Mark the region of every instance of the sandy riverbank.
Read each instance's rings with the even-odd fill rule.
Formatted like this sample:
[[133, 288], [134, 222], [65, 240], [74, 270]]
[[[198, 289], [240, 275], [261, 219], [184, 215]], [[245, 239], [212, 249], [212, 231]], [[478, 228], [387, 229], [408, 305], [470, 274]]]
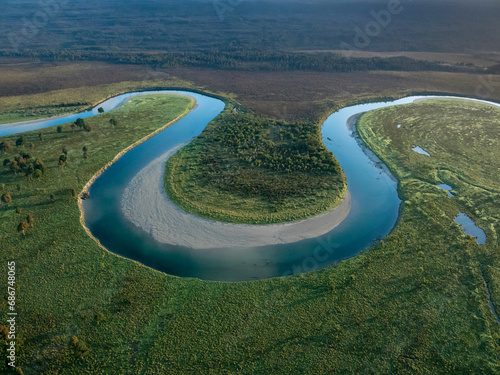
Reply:
[[142, 169], [130, 182], [126, 188], [121, 201], [122, 211], [125, 217], [136, 226], [148, 233], [158, 242], [198, 249], [202, 249], [226, 247], [253, 247], [277, 244], [284, 244], [317, 237], [330, 231], [341, 223], [347, 216], [351, 207], [351, 193], [347, 192], [341, 204], [332, 210], [309, 219], [291, 223], [267, 225], [254, 225], [234, 224], [212, 221], [185, 212], [169, 200], [165, 192], [163, 179], [165, 162], [182, 146], [169, 150]]
[[82, 190], [79, 195], [78, 204], [80, 211], [80, 222], [89, 236], [95, 240], [103, 249], [108, 250], [103, 246], [102, 246], [99, 240], [93, 236], [90, 230], [86, 225], [85, 220], [82, 197], [86, 193], [88, 193], [90, 186], [112, 165], [118, 160], [126, 153], [140, 144], [148, 140], [164, 130], [184, 117], [191, 111], [197, 108], [197, 102], [196, 98], [189, 95], [175, 93], [171, 95], [179, 95], [188, 97], [194, 101], [192, 104], [191, 108], [189, 108], [183, 113], [171, 121], [160, 128], [139, 140], [134, 143], [122, 151], [113, 158], [113, 160], [108, 163], [91, 178], [86, 184]]

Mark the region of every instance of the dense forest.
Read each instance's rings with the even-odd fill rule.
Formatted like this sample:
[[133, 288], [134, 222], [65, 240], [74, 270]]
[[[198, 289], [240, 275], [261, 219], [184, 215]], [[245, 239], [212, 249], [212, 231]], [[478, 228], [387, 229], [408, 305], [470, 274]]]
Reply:
[[[259, 48], [281, 51], [346, 49], [346, 45], [356, 47], [356, 37], [361, 29], [369, 37], [359, 46], [361, 50], [380, 51], [423, 51], [467, 53], [489, 51], [500, 46], [500, 36], [496, 31], [500, 2], [485, 0], [470, 1], [466, 0], [401, 0], [396, 10], [388, 17], [389, 0], [325, 0], [321, 1], [231, 0], [151, 0], [146, 2], [137, 0], [87, 1], [79, 0], [67, 1], [3, 0], [0, 18], [0, 50], [34, 49], [138, 52], [143, 51], [159, 51], [168, 52], [220, 50]], [[373, 22], [379, 22], [380, 28], [373, 27]]]
[[201, 184], [214, 186], [219, 189], [238, 194], [264, 196], [272, 203], [278, 202], [290, 196], [316, 194], [318, 190], [326, 188], [333, 182], [341, 187], [344, 182], [340, 166], [331, 153], [323, 145], [316, 130], [316, 125], [298, 123], [289, 125], [271, 120], [267, 120], [251, 114], [232, 113], [234, 114], [218, 117], [215, 125], [200, 137], [200, 142], [203, 146], [203, 152], [199, 154], [200, 176]]
[[210, 123], [200, 136], [168, 160], [165, 177], [166, 189], [170, 198], [188, 212], [216, 220], [256, 224], [294, 221], [323, 212], [337, 206], [346, 190], [346, 181], [343, 171], [331, 152], [324, 147], [316, 123], [284, 123], [235, 108], [230, 109]]
[[164, 68], [169, 68], [182, 66], [210, 68], [228, 70], [261, 71], [298, 71], [343, 72], [379, 70], [392, 71], [434, 71], [457, 72], [488, 72], [493, 73], [499, 70], [499, 65], [487, 69], [475, 67], [471, 64], [448, 64], [413, 59], [406, 57], [396, 57], [382, 58], [378, 57], [364, 58], [345, 57], [337, 53], [292, 53], [265, 51], [252, 49], [243, 51], [220, 51], [169, 53], [136, 53], [75, 51], [25, 50], [21, 52], [10, 52], [0, 51], [0, 57], [27, 57], [49, 61], [102, 61], [127, 64], [141, 64]]

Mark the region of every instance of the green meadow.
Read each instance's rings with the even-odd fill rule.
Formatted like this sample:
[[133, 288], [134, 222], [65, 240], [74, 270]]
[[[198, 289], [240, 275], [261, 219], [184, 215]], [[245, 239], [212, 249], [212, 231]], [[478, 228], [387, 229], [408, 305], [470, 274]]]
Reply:
[[[498, 110], [462, 101], [455, 102], [435, 101], [366, 113], [359, 122], [359, 134], [399, 178], [399, 193], [404, 201], [400, 221], [392, 233], [356, 257], [312, 273], [255, 282], [225, 283], [169, 276], [103, 250], [86, 233], [79, 222], [80, 214], [74, 192], [79, 192], [89, 179], [119, 152], [186, 111], [192, 103], [184, 97], [136, 98], [120, 110], [85, 120], [92, 127], [90, 132], [65, 125], [60, 133], [54, 128], [27, 133], [23, 145], [15, 146], [18, 136], [0, 137], [0, 142], [11, 141], [12, 149], [0, 152], [1, 158], [11, 160], [21, 152], [42, 160], [47, 169], [39, 178], [12, 171], [8, 165], [0, 167], [0, 194], [11, 193], [12, 203], [0, 206], [0, 265], [7, 274], [7, 261], [16, 261], [18, 325], [17, 373], [32, 374], [343, 374], [377, 373], [422, 374], [494, 374], [500, 372], [500, 328], [490, 308], [484, 281], [489, 285], [494, 305], [500, 307], [500, 258], [499, 251]], [[481, 247], [452, 221], [459, 211], [467, 212], [487, 234], [488, 242]], [[23, 235], [17, 227], [30, 213], [35, 221]], [[440, 181], [454, 187], [455, 199], [433, 185]], [[5, 316], [7, 308], [7, 291], [3, 288], [0, 312]], [[419, 145], [431, 154], [430, 159], [411, 150], [412, 145]], [[63, 148], [68, 152], [66, 162], [59, 164]], [[5, 358], [5, 344], [0, 344], [0, 355]], [[84, 145], [88, 155], [83, 157]]]

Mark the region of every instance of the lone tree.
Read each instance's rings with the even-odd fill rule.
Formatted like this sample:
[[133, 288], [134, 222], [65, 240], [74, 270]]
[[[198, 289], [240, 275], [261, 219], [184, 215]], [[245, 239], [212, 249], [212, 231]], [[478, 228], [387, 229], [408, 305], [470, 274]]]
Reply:
[[75, 121], [75, 125], [79, 127], [81, 129], [83, 129], [85, 126], [85, 121], [81, 118], [79, 118]]
[[8, 192], [7, 192], [3, 194], [1, 198], [1, 201], [7, 205], [10, 205], [11, 201], [12, 203], [12, 198], [10, 193]]
[[59, 158], [59, 164], [60, 166], [64, 166], [66, 164], [67, 160], [67, 155], [63, 154], [61, 154]]
[[17, 171], [21, 168], [20, 167], [17, 161], [14, 160], [10, 165], [10, 169], [17, 175]]
[[104, 109], [101, 107], [99, 107], [98, 110], [99, 113], [104, 113]]
[[3, 151], [8, 151], [12, 150], [12, 144], [11, 142], [7, 140], [7, 141], [0, 142], [0, 150]]
[[112, 117], [109, 121], [110, 124], [114, 126], [117, 126], [118, 125], [117, 121], [113, 118]]
[[46, 171], [46, 167], [44, 163], [41, 159], [37, 158], [34, 163], [33, 165], [35, 169], [36, 170], [38, 170], [42, 173], [40, 174], [45, 174]]
[[19, 233], [22, 233], [24, 236], [26, 232], [30, 227], [30, 226], [27, 221], [22, 221], [24, 222], [19, 223], [18, 228], [17, 228]]
[[62, 133], [63, 129], [62, 126], [58, 126], [57, 129], [57, 133]]
[[19, 137], [16, 141], [16, 146], [21, 146], [26, 143], [26, 138], [23, 136]]
[[32, 227], [33, 226], [35, 221], [32, 215], [30, 213], [29, 215], [28, 213], [27, 218], [26, 220], [30, 227]]

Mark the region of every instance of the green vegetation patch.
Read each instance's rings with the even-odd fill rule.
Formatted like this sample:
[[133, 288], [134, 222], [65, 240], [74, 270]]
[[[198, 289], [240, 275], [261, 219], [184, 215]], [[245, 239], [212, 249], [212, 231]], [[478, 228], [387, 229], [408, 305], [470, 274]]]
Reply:
[[[499, 190], [500, 180], [500, 107], [485, 103], [462, 99], [434, 99], [415, 103], [378, 109], [363, 115], [358, 123], [358, 130], [364, 141], [378, 154], [384, 155], [384, 162], [402, 179], [416, 170], [424, 178], [430, 181], [439, 182], [437, 171], [444, 173], [448, 168], [470, 185], [479, 185], [492, 190]], [[431, 155], [429, 156], [422, 155], [412, 150], [413, 146], [419, 146]]]
[[240, 113], [234, 110], [225, 112], [211, 123], [197, 139], [171, 157], [167, 163], [165, 177], [165, 185], [169, 197], [186, 211], [211, 219], [229, 222], [259, 224], [276, 223], [303, 219], [328, 210], [339, 204], [346, 190], [346, 180], [339, 164], [323, 144], [316, 124], [287, 124], [271, 120], [249, 113]]

